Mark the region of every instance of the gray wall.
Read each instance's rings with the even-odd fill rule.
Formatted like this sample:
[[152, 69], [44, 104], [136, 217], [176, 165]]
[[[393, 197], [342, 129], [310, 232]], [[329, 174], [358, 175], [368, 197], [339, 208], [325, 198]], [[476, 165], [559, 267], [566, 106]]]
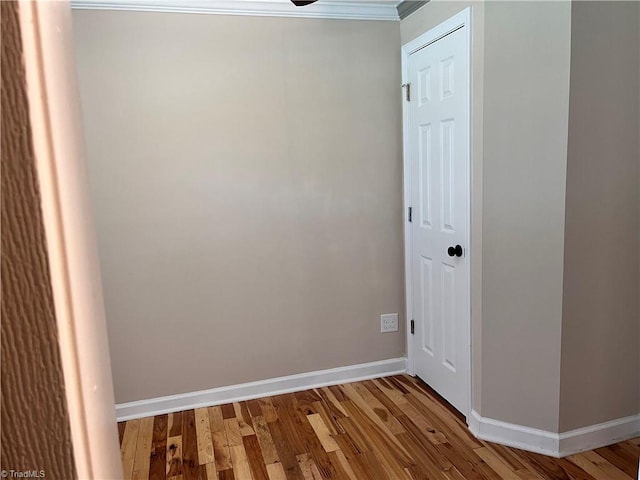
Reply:
[[570, 2], [488, 2], [485, 7], [484, 169], [483, 208], [482, 416], [550, 431], [557, 431], [560, 381], [560, 353], [564, 235], [564, 213], [569, 93]]
[[639, 2], [574, 2], [572, 8], [571, 81], [566, 207], [560, 421], [560, 432], [632, 415], [638, 413], [640, 380], [638, 339], [640, 332], [638, 303], [639, 279], [639, 166], [640, 110], [639, 57]]
[[96, 215], [117, 403], [401, 356], [405, 353], [404, 332], [380, 334], [379, 314], [398, 312], [403, 319], [402, 188], [399, 28], [398, 23], [95, 11], [74, 11], [79, 76], [86, 126], [91, 187]]

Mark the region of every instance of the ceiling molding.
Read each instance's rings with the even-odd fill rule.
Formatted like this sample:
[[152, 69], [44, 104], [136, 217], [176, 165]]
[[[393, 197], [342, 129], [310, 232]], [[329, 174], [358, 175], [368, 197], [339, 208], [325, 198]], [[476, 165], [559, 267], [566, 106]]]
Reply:
[[72, 9], [109, 10], [182, 13], [289, 17], [366, 20], [398, 21], [397, 1], [380, 0], [376, 1], [355, 1], [325, 0], [303, 7], [296, 7], [288, 0], [71, 0]]

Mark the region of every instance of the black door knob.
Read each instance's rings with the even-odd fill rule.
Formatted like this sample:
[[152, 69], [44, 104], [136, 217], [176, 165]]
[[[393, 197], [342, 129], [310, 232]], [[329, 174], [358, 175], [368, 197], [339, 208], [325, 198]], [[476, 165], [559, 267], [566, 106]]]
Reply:
[[458, 256], [456, 257], [461, 257], [463, 253], [463, 249], [462, 248], [459, 244], [454, 247], [455, 246], [450, 246], [447, 251], [449, 256], [451, 257]]

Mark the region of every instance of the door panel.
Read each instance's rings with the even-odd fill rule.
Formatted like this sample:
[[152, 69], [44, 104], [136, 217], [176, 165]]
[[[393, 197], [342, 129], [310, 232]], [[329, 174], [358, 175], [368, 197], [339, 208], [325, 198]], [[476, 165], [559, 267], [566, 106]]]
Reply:
[[419, 216], [422, 220], [422, 227], [431, 228], [432, 224], [431, 201], [429, 180], [432, 176], [431, 159], [431, 124], [420, 125], [419, 151], [420, 185], [420, 214]]
[[454, 207], [455, 203], [454, 178], [454, 168], [453, 161], [455, 161], [453, 144], [455, 139], [454, 134], [454, 128], [455, 122], [453, 118], [440, 122], [440, 128], [441, 138], [440, 142], [441, 176], [442, 183], [441, 190], [441, 203], [442, 213], [441, 217], [442, 221], [441, 229], [455, 234], [454, 225]]
[[[468, 413], [470, 343], [469, 345], [469, 260], [466, 255], [469, 223], [469, 98], [467, 25], [408, 56], [409, 58], [409, 82], [417, 87], [417, 98], [411, 101], [409, 107], [409, 137], [411, 172], [411, 204], [417, 208], [417, 215], [411, 226], [412, 251], [411, 258], [415, 334], [412, 339], [415, 353], [415, 372], [464, 414]], [[457, 245], [463, 246], [463, 256], [449, 256], [448, 248]]]
[[426, 353], [433, 356], [434, 348], [433, 341], [434, 337], [433, 333], [434, 329], [433, 312], [433, 288], [432, 281], [433, 277], [432, 268], [432, 260], [422, 256], [421, 285], [422, 299], [421, 303], [422, 307], [421, 311], [423, 322], [422, 334], [423, 342], [422, 346]]
[[443, 263], [441, 271], [442, 273], [442, 330], [443, 334], [442, 345], [443, 349], [442, 354], [442, 363], [453, 372], [456, 373], [456, 340], [455, 336], [456, 332], [455, 318], [456, 290], [456, 270], [454, 266]]

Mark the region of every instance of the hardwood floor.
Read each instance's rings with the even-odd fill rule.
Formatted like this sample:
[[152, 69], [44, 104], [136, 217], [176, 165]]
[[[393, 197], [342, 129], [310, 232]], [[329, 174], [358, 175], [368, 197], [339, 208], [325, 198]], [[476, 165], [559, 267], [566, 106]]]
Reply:
[[421, 381], [405, 375], [360, 382], [134, 420], [119, 424], [121, 449], [126, 479], [181, 480], [314, 480], [327, 479], [356, 480], [439, 480], [483, 479], [546, 480], [636, 480], [640, 454], [640, 438], [561, 459], [556, 459], [476, 440], [468, 431], [462, 419], [453, 412]]

